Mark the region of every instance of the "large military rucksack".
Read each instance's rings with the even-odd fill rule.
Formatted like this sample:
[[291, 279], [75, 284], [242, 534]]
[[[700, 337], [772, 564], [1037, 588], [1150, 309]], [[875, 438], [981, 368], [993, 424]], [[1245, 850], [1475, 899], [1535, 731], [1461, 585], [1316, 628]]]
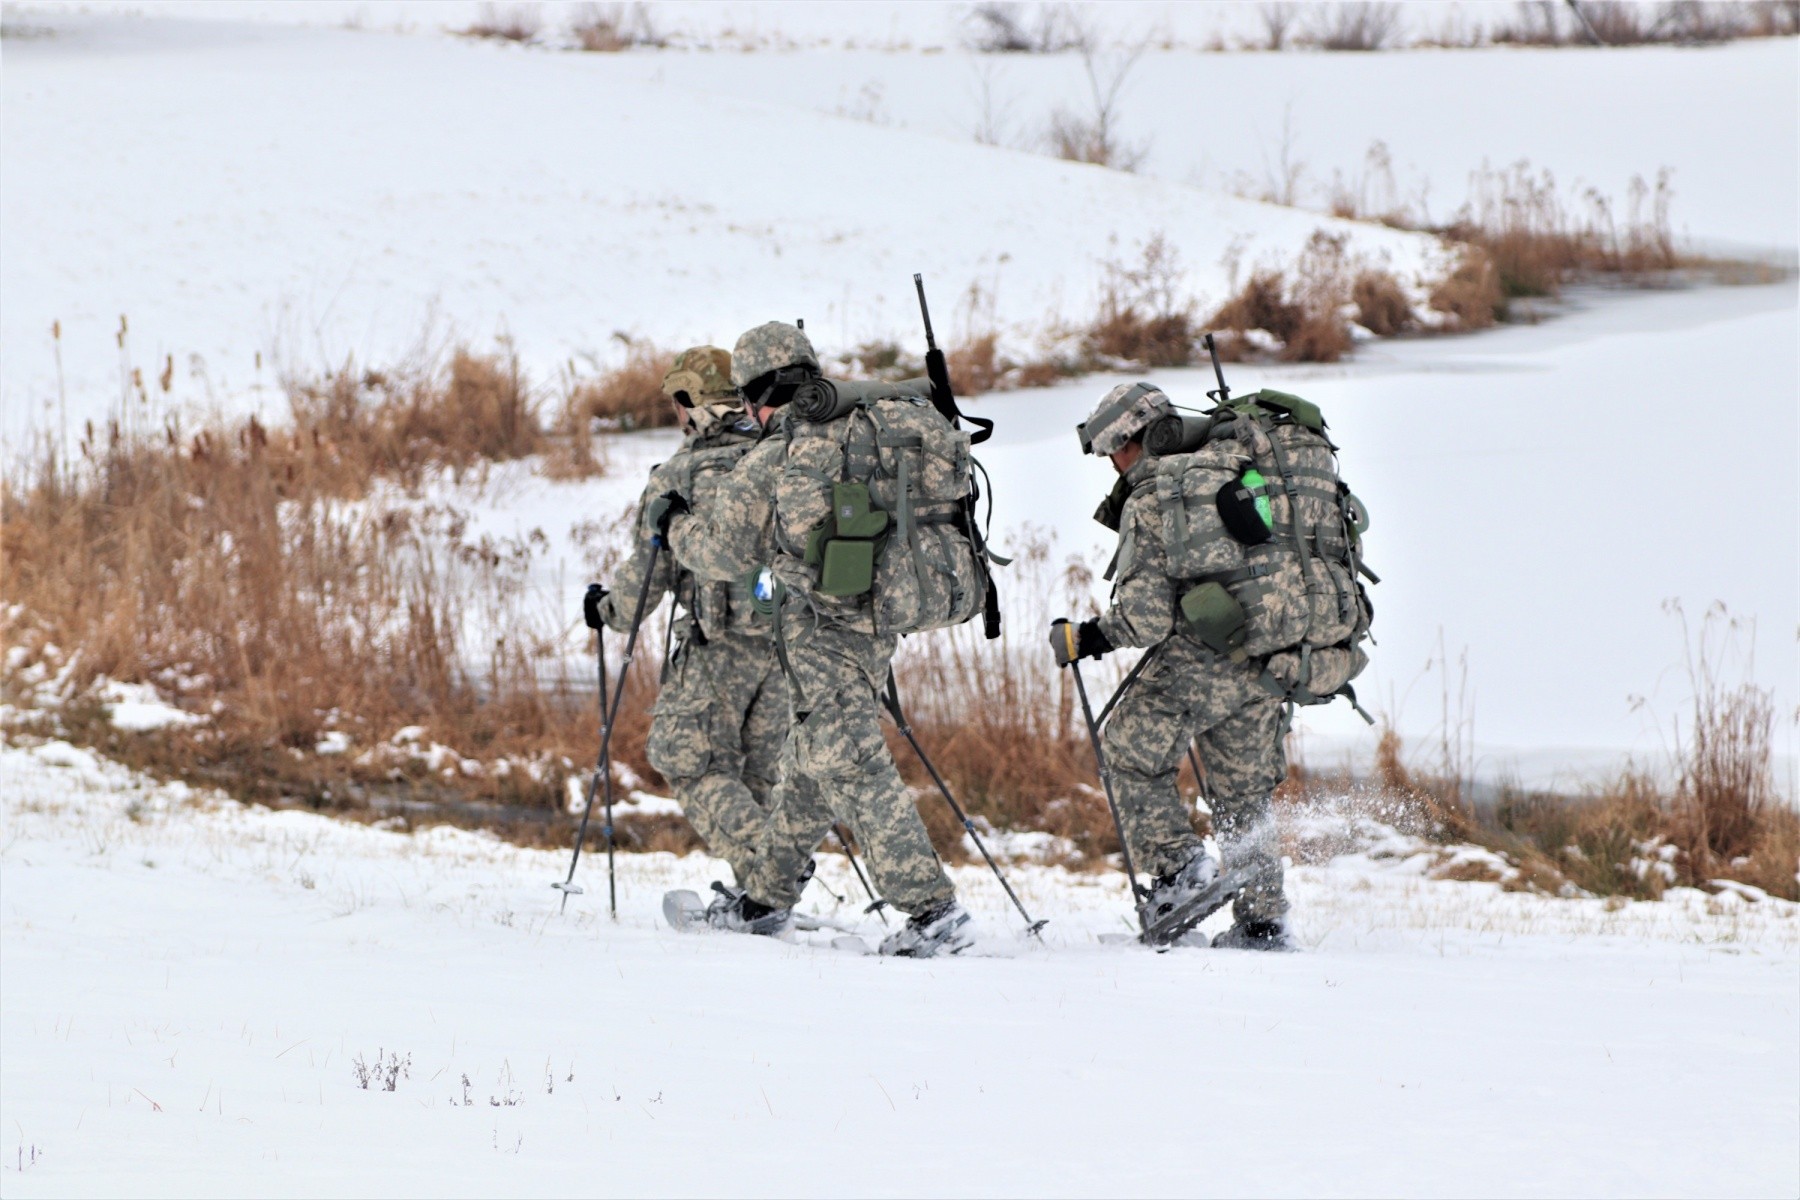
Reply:
[[[698, 623], [704, 637], [725, 631], [754, 636], [769, 636], [773, 623], [770, 616], [756, 607], [750, 581], [703, 581], [679, 567], [675, 597]], [[714, 437], [689, 449], [668, 464], [673, 470], [673, 488], [703, 511], [711, 501], [711, 490], [719, 485], [756, 444], [754, 436]]]
[[[1158, 458], [1154, 479], [1171, 572], [1184, 582], [1179, 602], [1189, 629], [1213, 650], [1241, 662], [1269, 656], [1262, 685], [1295, 704], [1318, 704], [1342, 693], [1356, 703], [1349, 683], [1368, 663], [1361, 646], [1369, 630], [1373, 610], [1358, 576], [1377, 579], [1361, 561], [1361, 539], [1368, 517], [1339, 475], [1335, 451], [1318, 408], [1298, 397], [1265, 389], [1208, 412], [1198, 448]], [[1158, 440], [1152, 433], [1145, 442], [1153, 451]]]
[[975, 517], [976, 488], [970, 435], [955, 427], [933, 406], [927, 381], [857, 385], [818, 379], [794, 399], [795, 415], [809, 423], [789, 428], [789, 436], [825, 436], [840, 441], [843, 465], [832, 485], [832, 516], [807, 540], [805, 559], [818, 568], [817, 594], [840, 599], [868, 597], [877, 633], [902, 635], [957, 625], [986, 612], [991, 633], [997, 635], [999, 612], [989, 564], [1003, 561], [989, 554]]

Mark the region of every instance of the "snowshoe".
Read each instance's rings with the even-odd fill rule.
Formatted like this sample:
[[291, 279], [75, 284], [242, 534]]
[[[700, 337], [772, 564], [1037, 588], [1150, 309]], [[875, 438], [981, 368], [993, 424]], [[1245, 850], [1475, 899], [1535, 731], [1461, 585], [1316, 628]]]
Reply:
[[1285, 919], [1238, 921], [1231, 928], [1214, 939], [1213, 948], [1269, 951], [1294, 951], [1298, 948], [1291, 935]]
[[913, 915], [904, 927], [887, 937], [880, 945], [881, 955], [922, 958], [932, 957], [941, 953], [956, 954], [975, 944], [971, 916], [959, 903], [952, 899]]
[[1173, 875], [1158, 878], [1153, 884], [1145, 905], [1145, 927], [1139, 939], [1146, 945], [1163, 947], [1181, 943], [1194, 928], [1233, 899], [1251, 881], [1252, 873], [1240, 867], [1221, 874], [1216, 860], [1202, 853]]
[[689, 890], [672, 891], [664, 895], [663, 908], [665, 918], [673, 929], [683, 931], [706, 928], [764, 936], [781, 936], [793, 923], [793, 910], [784, 908], [771, 908], [756, 901], [740, 889], [715, 881], [711, 886], [718, 896], [709, 903], [703, 903], [699, 895]]

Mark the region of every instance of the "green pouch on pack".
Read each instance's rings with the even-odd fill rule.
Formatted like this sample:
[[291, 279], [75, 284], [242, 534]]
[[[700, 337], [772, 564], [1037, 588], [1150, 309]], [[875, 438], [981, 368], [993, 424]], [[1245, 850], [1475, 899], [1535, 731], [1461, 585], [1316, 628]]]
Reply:
[[832, 485], [833, 518], [835, 525], [835, 538], [871, 539], [879, 536], [887, 530], [889, 515], [884, 511], [873, 509], [867, 486], [857, 482], [846, 482]]
[[876, 541], [866, 540], [834, 539], [824, 543], [822, 564], [818, 589], [820, 594], [835, 597], [852, 597], [868, 593], [873, 587]]
[[1182, 595], [1179, 602], [1182, 614], [1192, 632], [1211, 648], [1221, 653], [1230, 654], [1242, 643], [1246, 617], [1242, 607], [1220, 583], [1210, 582], [1198, 585]]

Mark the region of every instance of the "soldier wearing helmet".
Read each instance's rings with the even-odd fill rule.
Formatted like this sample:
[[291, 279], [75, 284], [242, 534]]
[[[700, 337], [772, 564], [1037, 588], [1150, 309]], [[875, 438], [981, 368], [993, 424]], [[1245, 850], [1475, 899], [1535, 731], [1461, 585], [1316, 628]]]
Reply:
[[[645, 617], [668, 593], [681, 616], [673, 618], [676, 641], [656, 704], [647, 745], [648, 760], [667, 779], [690, 824], [711, 851], [741, 874], [748, 871], [759, 844], [787, 725], [788, 689], [771, 641], [771, 621], [756, 611], [747, 587], [700, 580], [670, 555], [659, 555], [645, 603]], [[658, 497], [676, 491], [703, 513], [713, 506], [722, 480], [757, 443], [760, 434], [731, 381], [731, 356], [721, 348], [700, 345], [678, 354], [661, 386], [680, 418], [686, 435], [675, 455], [652, 469], [638, 511], [631, 555], [616, 571], [599, 611], [604, 622], [618, 632], [628, 631], [649, 560]]]
[[[1187, 905], [1229, 901], [1228, 879], [1237, 889], [1233, 927], [1214, 944], [1261, 949], [1289, 948], [1281, 864], [1270, 807], [1272, 789], [1285, 776], [1283, 705], [1258, 683], [1262, 663], [1233, 661], [1210, 650], [1181, 618], [1177, 599], [1196, 582], [1174, 576], [1156, 486], [1159, 460], [1146, 452], [1143, 434], [1154, 421], [1175, 411], [1166, 393], [1146, 382], [1109, 389], [1078, 431], [1083, 453], [1109, 457], [1121, 478], [1095, 518], [1119, 534], [1118, 550], [1105, 575], [1113, 584], [1111, 604], [1097, 619], [1053, 624], [1049, 640], [1059, 665], [1083, 657], [1099, 658], [1119, 647], [1148, 647], [1141, 672], [1127, 687], [1104, 728], [1102, 747], [1134, 865], [1155, 877], [1144, 908], [1151, 922]], [[1180, 764], [1194, 738], [1198, 742], [1225, 872], [1197, 836], [1175, 786]]]
[[797, 388], [820, 376], [818, 359], [802, 329], [773, 321], [744, 333], [732, 351], [732, 377], [766, 436], [730, 476], [720, 502], [704, 513], [670, 497], [665, 533], [678, 559], [702, 579], [754, 581], [776, 618], [776, 639], [797, 707], [804, 696], [807, 708], [792, 714], [762, 851], [736, 889], [714, 884], [721, 897], [706, 912], [710, 925], [743, 932], [774, 934], [787, 929], [812, 852], [836, 819], [844, 821], [864, 848], [873, 882], [884, 898], [912, 919], [884, 943], [882, 952], [924, 957], [970, 946], [974, 934], [892, 759], [880, 728], [878, 691], [886, 681], [897, 638], [876, 633], [870, 602], [822, 596], [816, 567], [806, 561], [806, 542], [831, 512], [830, 483], [844, 456], [832, 423], [813, 425], [784, 413]]

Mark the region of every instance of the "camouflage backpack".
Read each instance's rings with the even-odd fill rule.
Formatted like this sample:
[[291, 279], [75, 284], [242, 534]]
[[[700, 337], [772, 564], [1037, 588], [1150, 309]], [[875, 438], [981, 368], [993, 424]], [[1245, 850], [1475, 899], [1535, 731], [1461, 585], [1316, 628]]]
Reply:
[[[1184, 582], [1179, 605], [1190, 630], [1211, 648], [1239, 662], [1269, 656], [1261, 684], [1294, 704], [1319, 704], [1341, 694], [1356, 704], [1350, 682], [1368, 663], [1360, 644], [1367, 638], [1373, 610], [1358, 577], [1377, 578], [1362, 562], [1361, 538], [1369, 523], [1362, 506], [1339, 477], [1335, 451], [1318, 408], [1298, 397], [1266, 389], [1236, 399], [1207, 413], [1198, 447], [1158, 458], [1154, 481], [1172, 571]], [[1147, 448], [1172, 442], [1153, 426], [1145, 435]], [[1195, 418], [1167, 417], [1163, 423], [1193, 425]]]
[[999, 613], [989, 566], [1005, 561], [989, 553], [975, 517], [976, 488], [970, 435], [956, 428], [933, 406], [928, 380], [863, 384], [815, 379], [796, 394], [788, 438], [831, 437], [842, 447], [842, 467], [832, 485], [832, 516], [807, 539], [805, 561], [818, 568], [817, 594], [842, 599], [868, 597], [877, 633], [901, 635], [958, 625], [984, 612], [997, 632]]
[[[753, 428], [740, 415], [740, 420], [719, 432], [700, 438], [663, 468], [671, 473], [671, 487], [702, 510], [713, 501], [713, 493], [746, 454], [757, 444]], [[685, 606], [707, 636], [726, 631], [753, 636], [769, 636], [773, 624], [768, 614], [755, 606], [751, 581], [716, 582], [699, 580], [691, 573], [680, 569], [676, 585], [676, 602]]]

